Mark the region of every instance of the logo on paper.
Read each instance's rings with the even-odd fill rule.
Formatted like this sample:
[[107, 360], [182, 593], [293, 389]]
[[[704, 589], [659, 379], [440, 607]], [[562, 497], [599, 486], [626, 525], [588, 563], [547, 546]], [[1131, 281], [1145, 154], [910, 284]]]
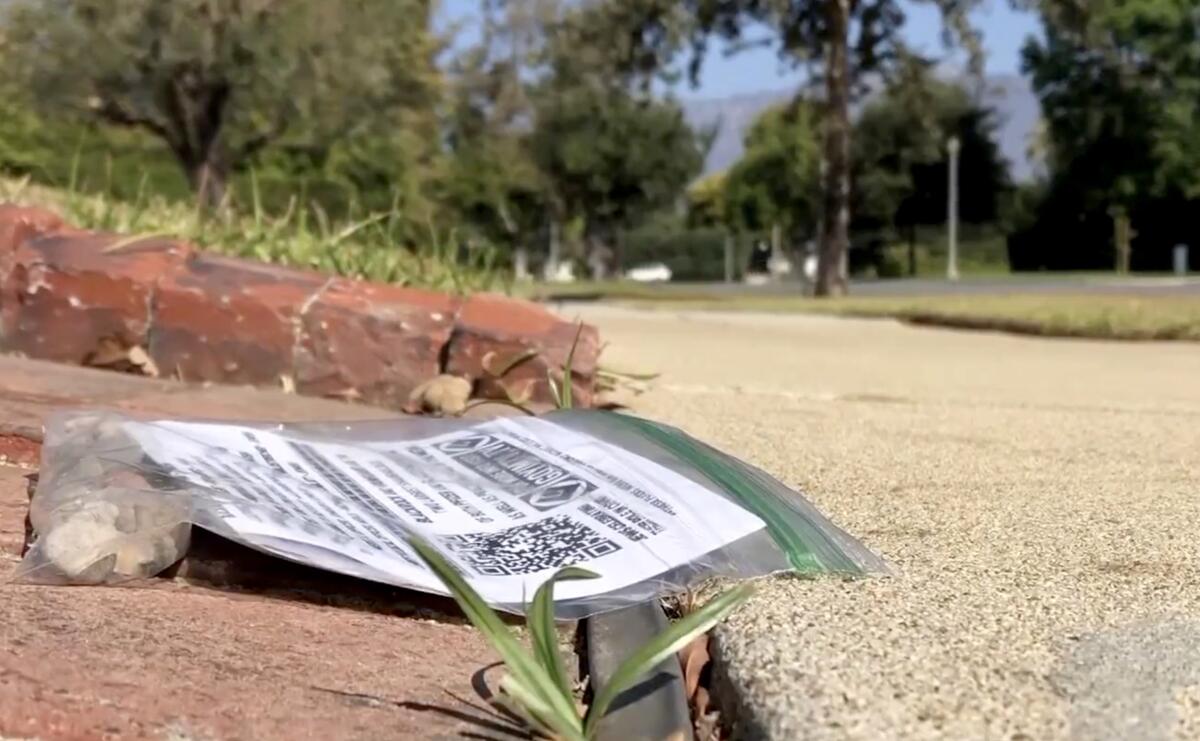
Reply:
[[596, 490], [597, 486], [554, 462], [493, 435], [473, 434], [438, 443], [434, 446], [441, 452], [455, 459], [456, 463], [485, 478], [504, 487], [505, 491], [516, 496], [535, 509], [546, 511], [572, 502]]
[[489, 445], [500, 441], [493, 436], [484, 434], [476, 434], [453, 439], [436, 444], [435, 446], [439, 451], [452, 456], [468, 453], [485, 448]]
[[574, 477], [565, 479], [526, 494], [520, 497], [531, 506], [540, 510], [548, 510], [571, 502], [578, 498], [585, 496], [596, 488], [592, 483]]

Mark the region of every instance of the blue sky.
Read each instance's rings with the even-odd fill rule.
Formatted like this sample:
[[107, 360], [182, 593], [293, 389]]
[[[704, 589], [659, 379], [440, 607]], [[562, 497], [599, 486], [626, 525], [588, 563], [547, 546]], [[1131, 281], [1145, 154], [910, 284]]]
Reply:
[[[676, 92], [685, 97], [709, 98], [792, 87], [800, 81], [800, 73], [781, 67], [774, 52], [768, 48], [746, 51], [731, 57], [724, 56], [719, 48], [714, 48], [707, 59], [697, 89], [684, 85]], [[1038, 25], [1034, 15], [1012, 10], [1006, 0], [984, 0], [984, 5], [973, 14], [975, 25], [983, 31], [987, 71], [992, 74], [1010, 74], [1019, 72], [1019, 51], [1026, 37], [1037, 32]], [[940, 21], [938, 11], [930, 4], [906, 3], [907, 19], [904, 32], [910, 45], [930, 55], [945, 55], [940, 38]], [[440, 26], [453, 22], [464, 23], [463, 38], [470, 38], [472, 18], [477, 17], [479, 0], [443, 0], [439, 21]]]

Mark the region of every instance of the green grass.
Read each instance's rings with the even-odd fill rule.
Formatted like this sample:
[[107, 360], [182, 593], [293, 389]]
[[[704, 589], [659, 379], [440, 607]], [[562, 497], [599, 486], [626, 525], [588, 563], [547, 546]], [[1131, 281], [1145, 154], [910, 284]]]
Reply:
[[829, 302], [809, 300], [803, 310], [840, 315], [896, 318], [913, 323], [969, 329], [993, 330], [1047, 336], [1134, 340], [1179, 340], [1200, 341], [1200, 297], [1066, 294], [1060, 295], [1019, 294], [1004, 296], [936, 296], [905, 298], [878, 297], [841, 299]]
[[1177, 340], [1200, 341], [1200, 296], [1127, 294], [1017, 293], [1006, 295], [946, 295], [903, 297], [848, 297], [837, 299], [817, 299], [796, 295], [764, 295], [745, 292], [718, 293], [699, 286], [650, 286], [625, 283], [530, 287], [518, 289], [531, 298], [597, 298], [647, 308], [823, 314], [843, 316], [893, 318], [918, 324], [1051, 336], [1133, 340]]
[[[987, 234], [964, 239], [958, 245], [958, 269], [961, 276], [997, 276], [1009, 274], [1005, 236], [998, 234]], [[947, 246], [943, 234], [925, 235], [916, 243], [916, 277], [945, 277], [948, 259]], [[903, 242], [892, 242], [883, 249], [885, 261], [897, 274], [889, 277], [908, 277], [909, 262], [908, 245]]]
[[601, 721], [617, 697], [664, 660], [673, 656], [696, 637], [708, 631], [748, 599], [752, 592], [751, 584], [743, 584], [726, 591], [672, 624], [625, 659], [616, 669], [604, 687], [594, 687], [587, 711], [581, 712], [576, 703], [571, 681], [559, 652], [554, 614], [554, 585], [556, 581], [595, 578], [597, 574], [580, 568], [568, 567], [560, 570], [540, 586], [527, 610], [527, 627], [533, 651], [523, 647], [511, 630], [440, 552], [414, 534], [408, 540], [418, 555], [443, 583], [469, 619], [500, 656], [508, 671], [501, 683], [502, 696], [500, 701], [523, 718], [532, 728], [549, 737], [563, 741], [589, 741], [597, 736]]
[[291, 208], [277, 216], [267, 215], [253, 190], [251, 206], [245, 214], [228, 211], [207, 218], [195, 207], [149, 194], [141, 187], [130, 201], [81, 192], [72, 187], [61, 189], [30, 185], [27, 179], [0, 178], [0, 201], [47, 207], [57, 211], [68, 221], [80, 227], [135, 236], [169, 236], [182, 238], [214, 252], [356, 278], [462, 293], [493, 289], [507, 289], [508, 273], [497, 266], [495, 250], [485, 247], [462, 249], [454, 234], [442, 234], [430, 223], [418, 245], [413, 248], [403, 234], [411, 229], [397, 207], [351, 220], [331, 218], [315, 204], [303, 205], [293, 202]]

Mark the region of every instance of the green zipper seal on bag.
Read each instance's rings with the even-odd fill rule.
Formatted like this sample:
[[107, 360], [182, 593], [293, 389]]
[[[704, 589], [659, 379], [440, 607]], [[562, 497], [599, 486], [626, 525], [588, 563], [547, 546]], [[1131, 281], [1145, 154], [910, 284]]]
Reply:
[[771, 537], [796, 571], [809, 573], [824, 571], [863, 574], [862, 567], [847, 556], [829, 536], [785, 504], [754, 481], [755, 471], [675, 429], [631, 416], [605, 413], [605, 417], [637, 432], [695, 468], [744, 508], [763, 520]]

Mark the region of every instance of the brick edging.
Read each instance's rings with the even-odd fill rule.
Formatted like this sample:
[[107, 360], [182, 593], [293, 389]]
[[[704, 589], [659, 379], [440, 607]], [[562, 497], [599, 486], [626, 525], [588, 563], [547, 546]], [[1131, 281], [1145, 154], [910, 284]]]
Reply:
[[[341, 398], [401, 409], [416, 386], [442, 372], [468, 378], [478, 398], [526, 397], [539, 404], [553, 401], [546, 375], [560, 376], [578, 328], [536, 304], [492, 293], [460, 297], [434, 291], [333, 277], [309, 271], [207, 253], [184, 241], [155, 237], [141, 239], [77, 229], [45, 209], [0, 204], [0, 350], [42, 359], [178, 378], [190, 382], [282, 387], [307, 395]], [[575, 398], [578, 405], [592, 404], [599, 339], [595, 327], [583, 325], [573, 360]], [[525, 358], [498, 378], [493, 375], [519, 358]]]

